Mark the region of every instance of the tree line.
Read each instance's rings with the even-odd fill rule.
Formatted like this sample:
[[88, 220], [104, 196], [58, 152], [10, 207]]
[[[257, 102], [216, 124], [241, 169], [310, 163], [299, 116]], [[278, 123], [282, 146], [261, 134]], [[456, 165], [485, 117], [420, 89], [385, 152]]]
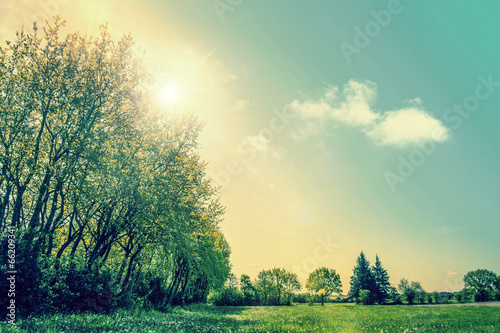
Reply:
[[[19, 31], [15, 40], [0, 47], [0, 233], [3, 252], [0, 262], [3, 272], [17, 270], [14, 299], [18, 314], [79, 309], [97, 311], [96, 299], [108, 297], [107, 304], [118, 306], [135, 306], [148, 303], [157, 306], [205, 301], [209, 290], [222, 286], [228, 277], [230, 248], [219, 227], [224, 211], [217, 198], [216, 189], [205, 175], [206, 163], [199, 157], [197, 138], [202, 126], [194, 116], [173, 116], [157, 105], [149, 92], [153, 80], [134, 47], [129, 34], [114, 42], [104, 25], [99, 35], [90, 37], [77, 32], [61, 36], [65, 22], [59, 18], [41, 28], [35, 23], [32, 32]], [[1, 279], [1, 290], [9, 290], [9, 281]], [[7, 304], [7, 293], [1, 292], [1, 304]], [[15, 249], [14, 258], [7, 258], [8, 249]], [[9, 231], [15, 231], [9, 240]]]
[[325, 301], [334, 302], [356, 302], [364, 305], [381, 304], [442, 304], [454, 301], [462, 303], [477, 301], [500, 300], [500, 276], [491, 271], [483, 269], [468, 272], [464, 277], [464, 290], [457, 292], [437, 292], [427, 293], [423, 288], [420, 282], [402, 278], [396, 286], [390, 284], [388, 271], [383, 267], [380, 257], [376, 255], [375, 262], [372, 266], [362, 251], [357, 258], [350, 281], [350, 288], [347, 296], [343, 296], [342, 283], [339, 275], [334, 268], [321, 267], [312, 272], [308, 277], [305, 286], [307, 293], [300, 293], [302, 287], [296, 274], [281, 268], [265, 269], [260, 272], [253, 282], [248, 275], [243, 274], [238, 282], [236, 277], [231, 273], [227, 282], [224, 286], [211, 292], [208, 298], [209, 303], [219, 305], [289, 305], [293, 302], [308, 303], [320, 302], [323, 306]]

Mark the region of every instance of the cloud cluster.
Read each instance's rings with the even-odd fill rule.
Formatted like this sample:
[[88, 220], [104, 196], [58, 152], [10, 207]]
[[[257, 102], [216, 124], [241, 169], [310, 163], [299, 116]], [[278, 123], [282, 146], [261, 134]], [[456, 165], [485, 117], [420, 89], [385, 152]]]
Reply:
[[412, 100], [409, 106], [400, 109], [380, 112], [374, 110], [372, 106], [377, 96], [377, 87], [375, 83], [368, 81], [359, 82], [351, 79], [343, 88], [342, 92], [335, 86], [327, 88], [318, 100], [294, 101], [287, 106], [295, 113], [307, 121], [306, 127], [295, 132], [293, 136], [297, 139], [302, 139], [315, 132], [314, 119], [332, 119], [361, 130], [376, 143], [382, 145], [403, 146], [421, 143], [432, 140], [439, 142], [447, 141], [451, 134], [450, 130], [440, 121], [424, 110], [419, 99]]

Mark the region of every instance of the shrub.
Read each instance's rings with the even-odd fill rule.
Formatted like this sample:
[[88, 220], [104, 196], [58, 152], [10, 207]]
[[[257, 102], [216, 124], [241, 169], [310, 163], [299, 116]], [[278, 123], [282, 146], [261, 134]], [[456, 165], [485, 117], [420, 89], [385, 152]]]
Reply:
[[242, 292], [235, 288], [226, 286], [221, 289], [211, 292], [208, 297], [207, 303], [212, 304], [218, 306], [239, 306], [244, 304], [244, 297]]
[[293, 297], [293, 301], [297, 303], [307, 303], [308, 301], [308, 294], [304, 293], [300, 293], [302, 294], [295, 294]]
[[362, 289], [359, 293], [358, 303], [362, 303], [364, 305], [368, 305], [372, 304], [372, 301], [370, 296], [370, 292], [369, 290]]

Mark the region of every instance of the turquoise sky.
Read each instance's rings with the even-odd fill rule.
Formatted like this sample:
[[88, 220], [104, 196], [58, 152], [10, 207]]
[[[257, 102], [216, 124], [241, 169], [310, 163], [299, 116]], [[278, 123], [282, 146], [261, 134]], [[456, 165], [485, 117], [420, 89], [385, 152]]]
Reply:
[[498, 1], [429, 1], [252, 1], [248, 0], [194, 1], [113, 1], [53, 0], [49, 1], [4, 1], [0, 16], [2, 39], [12, 38], [14, 29], [33, 19], [59, 14], [68, 20], [68, 29], [91, 33], [104, 21], [117, 36], [131, 31], [139, 46], [146, 50], [158, 84], [174, 86], [178, 96], [165, 102], [169, 112], [195, 112], [207, 124], [200, 140], [201, 153], [208, 164], [208, 175], [221, 186], [221, 200], [228, 208], [222, 228], [232, 248], [233, 273], [245, 273], [254, 278], [260, 270], [278, 266], [296, 271], [303, 282], [314, 268], [325, 265], [339, 271], [346, 291], [356, 258], [362, 249], [373, 263], [377, 253], [395, 285], [402, 277], [421, 282], [425, 290], [455, 291], [463, 288], [463, 274], [482, 267], [500, 273], [500, 214], [499, 210], [500, 186], [499, 124], [500, 88], [500, 26]]

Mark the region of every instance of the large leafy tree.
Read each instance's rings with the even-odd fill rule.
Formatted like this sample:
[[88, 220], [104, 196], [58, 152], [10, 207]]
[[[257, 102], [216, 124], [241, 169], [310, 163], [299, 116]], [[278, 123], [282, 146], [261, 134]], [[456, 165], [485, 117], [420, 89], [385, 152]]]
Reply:
[[[353, 270], [353, 274], [350, 279], [350, 290], [348, 296], [352, 298], [359, 298], [361, 290], [366, 290], [370, 291], [370, 297], [375, 294], [377, 290], [375, 280], [373, 276], [372, 271], [370, 267], [370, 262], [366, 258], [363, 252], [361, 252], [356, 261], [356, 264]], [[370, 302], [373, 300], [371, 298]]]
[[479, 269], [477, 270], [468, 272], [464, 277], [465, 288], [468, 288], [473, 291], [476, 296], [476, 299], [480, 301], [487, 301], [489, 298], [495, 287], [495, 283], [497, 283], [497, 275], [492, 271], [484, 269]]
[[33, 33], [18, 32], [16, 40], [0, 48], [0, 231], [4, 237], [7, 226], [16, 226], [19, 252], [16, 259], [23, 271], [18, 286], [23, 296], [19, 305], [28, 312], [57, 294], [60, 302], [85, 294], [86, 290], [106, 285], [122, 297], [131, 294], [152, 298], [148, 288], [154, 285], [156, 301], [161, 303], [204, 300], [208, 289], [223, 285], [229, 272], [229, 247], [218, 227], [224, 210], [215, 197], [216, 190], [205, 176], [205, 165], [197, 152], [197, 139], [201, 126], [193, 116], [173, 117], [156, 105], [148, 93], [148, 74], [136, 54], [130, 35], [113, 42], [104, 25], [97, 37], [89, 37], [74, 33], [60, 37], [64, 22], [57, 17], [52, 24], [47, 24], [41, 29], [35, 24]]
[[387, 272], [383, 267], [378, 255], [376, 255], [376, 259], [375, 263], [372, 268], [372, 274], [374, 279], [375, 285], [374, 296], [379, 304], [381, 304], [389, 297], [390, 287], [389, 276]]
[[317, 293], [321, 291], [321, 298], [322, 306], [324, 303], [324, 297], [327, 297], [334, 293], [338, 294], [342, 293], [342, 284], [340, 279], [340, 275], [334, 269], [330, 269], [326, 267], [321, 267], [312, 272], [309, 276], [306, 283], [306, 288], [312, 292]]

